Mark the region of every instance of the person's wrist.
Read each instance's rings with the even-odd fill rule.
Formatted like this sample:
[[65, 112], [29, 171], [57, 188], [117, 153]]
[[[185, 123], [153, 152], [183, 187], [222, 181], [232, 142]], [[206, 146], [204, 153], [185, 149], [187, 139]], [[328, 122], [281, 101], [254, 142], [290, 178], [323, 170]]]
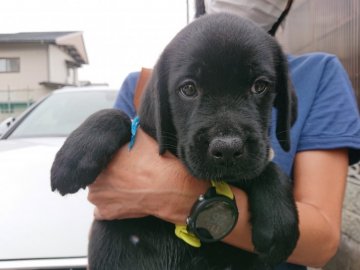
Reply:
[[[193, 205], [201, 194], [204, 194], [211, 184], [206, 181], [199, 180], [190, 175], [186, 168], [175, 158], [168, 163], [174, 162], [159, 172], [158, 176], [163, 179], [157, 183], [166, 183], [166, 188], [161, 188], [165, 193], [162, 200], [164, 204], [162, 206], [155, 210], [155, 216], [174, 224], [186, 224], [186, 220], [190, 212]], [[162, 158], [168, 158], [166, 155]]]

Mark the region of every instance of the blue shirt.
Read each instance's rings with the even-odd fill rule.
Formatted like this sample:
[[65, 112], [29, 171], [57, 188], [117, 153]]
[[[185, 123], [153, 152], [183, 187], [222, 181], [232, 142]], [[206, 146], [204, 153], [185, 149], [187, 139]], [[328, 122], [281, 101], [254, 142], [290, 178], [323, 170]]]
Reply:
[[118, 95], [114, 105], [114, 108], [120, 109], [126, 113], [131, 119], [135, 118], [136, 114], [134, 102], [134, 98], [135, 90], [138, 78], [139, 78], [140, 72], [132, 72], [126, 77], [121, 87]]
[[[298, 56], [288, 56], [289, 69], [291, 80], [298, 98], [298, 117], [291, 131], [291, 150], [288, 152], [283, 151], [277, 140], [275, 135], [276, 119], [276, 110], [273, 111], [271, 134], [271, 143], [275, 153], [274, 162], [278, 164], [287, 175], [291, 175], [295, 154], [298, 152], [308, 150], [321, 150], [343, 148], [349, 148], [350, 163], [354, 163], [360, 160], [360, 120], [359, 113], [351, 83], [346, 72], [336, 56], [324, 53], [311, 53]], [[122, 85], [117, 99], [115, 104], [115, 108], [121, 109], [133, 119], [136, 114], [133, 102], [136, 83], [140, 73], [134, 72], [129, 74]], [[303, 270], [307, 267], [285, 263], [276, 267], [276, 270]]]
[[290, 176], [296, 152], [308, 150], [321, 150], [343, 148], [349, 148], [350, 163], [356, 163], [360, 158], [360, 120], [359, 113], [353, 89], [347, 74], [336, 56], [323, 53], [312, 53], [299, 56], [288, 56], [289, 67], [291, 79], [298, 98], [298, 117], [291, 131], [291, 150], [285, 153], [281, 148], [275, 136], [276, 116], [276, 110], [273, 111], [273, 119], [271, 137], [271, 143], [275, 153], [274, 161]]

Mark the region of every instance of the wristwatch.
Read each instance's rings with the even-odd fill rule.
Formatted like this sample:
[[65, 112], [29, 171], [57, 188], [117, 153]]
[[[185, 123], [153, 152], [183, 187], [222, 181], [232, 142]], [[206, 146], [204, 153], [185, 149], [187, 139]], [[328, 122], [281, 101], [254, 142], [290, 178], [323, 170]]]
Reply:
[[209, 243], [218, 241], [222, 239], [232, 231], [237, 222], [238, 216], [238, 211], [233, 193], [231, 191], [230, 187], [224, 182], [218, 182], [212, 181], [212, 185], [204, 195], [200, 195], [198, 199], [193, 206], [189, 216], [186, 221], [187, 223], [187, 228], [188, 232], [192, 233], [199, 238], [201, 242]]

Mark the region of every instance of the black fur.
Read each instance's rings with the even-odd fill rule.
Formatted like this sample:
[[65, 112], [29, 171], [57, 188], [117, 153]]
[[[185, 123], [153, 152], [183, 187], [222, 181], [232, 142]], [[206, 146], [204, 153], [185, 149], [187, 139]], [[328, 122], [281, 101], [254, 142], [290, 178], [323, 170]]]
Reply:
[[[286, 259], [294, 249], [299, 235], [297, 211], [292, 193], [291, 180], [273, 163], [268, 161], [270, 145], [268, 135], [272, 106], [278, 109], [277, 137], [282, 147], [287, 151], [290, 146], [290, 128], [296, 117], [296, 99], [288, 81], [286, 61], [278, 44], [271, 36], [250, 22], [228, 14], [203, 16], [183, 29], [170, 43], [164, 51], [154, 69], [143, 98], [140, 113], [140, 126], [158, 141], [160, 155], [167, 150], [178, 156], [192, 174], [201, 179], [224, 180], [245, 190], [249, 198], [252, 228], [252, 238], [257, 254], [249, 253], [222, 243], [203, 244], [201, 248], [193, 248], [175, 236], [174, 225], [152, 217], [137, 219], [109, 221], [94, 221], [89, 246], [89, 269], [169, 269], [174, 270], [197, 269], [268, 269]], [[63, 194], [72, 193], [94, 181], [98, 174], [106, 165], [113, 153], [130, 139], [129, 119], [118, 110], [106, 110], [95, 114], [71, 134], [57, 155], [51, 171], [51, 187]], [[253, 93], [255, 81], [266, 86], [266, 92]]]

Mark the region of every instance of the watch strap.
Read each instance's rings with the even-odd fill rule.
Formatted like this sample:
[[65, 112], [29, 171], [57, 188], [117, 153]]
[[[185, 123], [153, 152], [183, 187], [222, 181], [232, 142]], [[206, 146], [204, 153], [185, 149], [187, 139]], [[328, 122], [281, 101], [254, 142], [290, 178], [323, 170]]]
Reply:
[[227, 197], [231, 199], [234, 199], [234, 195], [229, 185], [223, 181], [217, 181], [211, 180], [211, 183], [214, 188], [215, 186], [216, 192], [216, 193]]
[[178, 223], [175, 227], [175, 235], [191, 246], [198, 248], [201, 246], [201, 243], [199, 238], [192, 233], [188, 232], [187, 227], [186, 225], [178, 225]]

